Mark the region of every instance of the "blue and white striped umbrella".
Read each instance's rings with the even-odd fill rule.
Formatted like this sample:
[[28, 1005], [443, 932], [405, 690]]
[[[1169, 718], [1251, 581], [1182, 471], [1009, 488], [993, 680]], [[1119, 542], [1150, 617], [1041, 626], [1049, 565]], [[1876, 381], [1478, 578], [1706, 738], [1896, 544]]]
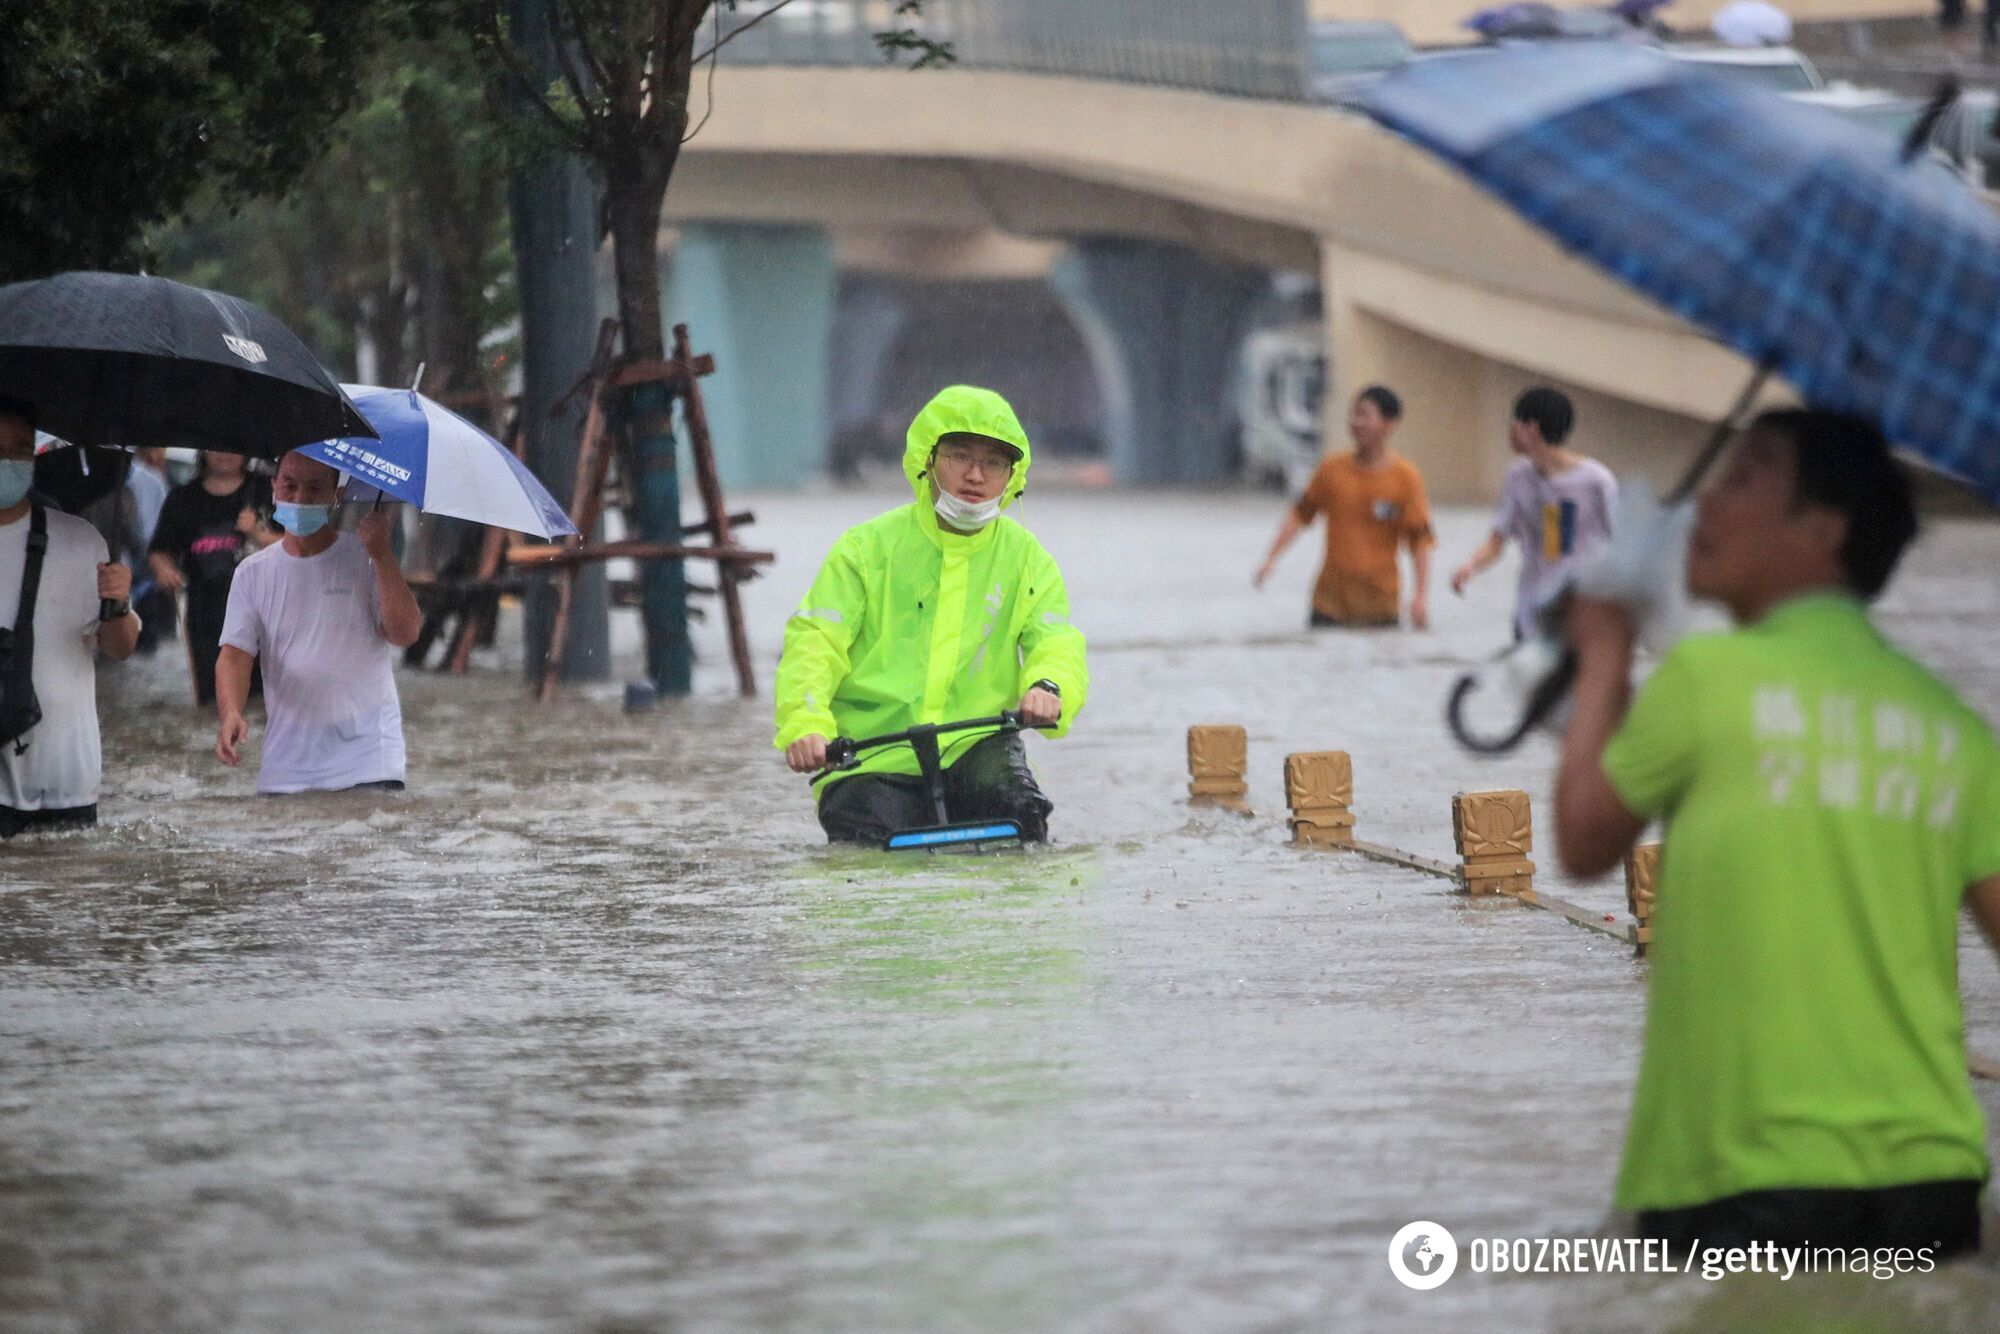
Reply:
[[576, 529], [554, 497], [507, 447], [452, 411], [413, 390], [345, 384], [344, 391], [381, 439], [341, 438], [306, 446], [303, 452], [426, 512], [465, 519], [547, 539], [576, 534]]
[[2000, 218], [1952, 172], [1923, 156], [1905, 163], [1894, 141], [1832, 114], [1634, 47], [1591, 44], [1516, 48], [1414, 64], [1368, 87], [1353, 100], [1368, 115], [1454, 164], [1557, 239], [1755, 361], [1772, 365], [1814, 406], [1866, 415], [1900, 445], [2000, 502]]

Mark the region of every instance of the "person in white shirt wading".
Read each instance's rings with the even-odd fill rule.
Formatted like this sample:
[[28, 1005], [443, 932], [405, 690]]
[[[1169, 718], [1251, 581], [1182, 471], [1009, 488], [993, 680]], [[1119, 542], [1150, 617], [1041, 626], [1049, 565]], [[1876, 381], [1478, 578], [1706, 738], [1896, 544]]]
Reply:
[[35, 410], [28, 404], [0, 397], [0, 840], [30, 829], [94, 824], [101, 776], [101, 757], [92, 648], [117, 661], [133, 653], [141, 625], [129, 608], [130, 570], [109, 562], [105, 540], [83, 519], [49, 509], [29, 495], [35, 472]]
[[366, 787], [401, 789], [405, 775], [405, 750], [399, 699], [393, 675], [394, 653], [416, 641], [422, 616], [392, 550], [387, 515], [370, 511], [353, 534], [341, 533], [334, 522], [340, 474], [324, 464], [294, 451], [283, 458], [273, 487], [274, 519], [285, 533], [282, 541], [249, 557], [237, 569], [229, 594], [215, 676], [220, 725], [215, 751], [223, 764], [239, 765], [250, 728], [244, 716], [253, 664], [261, 658], [268, 720], [257, 789], [266, 795]]

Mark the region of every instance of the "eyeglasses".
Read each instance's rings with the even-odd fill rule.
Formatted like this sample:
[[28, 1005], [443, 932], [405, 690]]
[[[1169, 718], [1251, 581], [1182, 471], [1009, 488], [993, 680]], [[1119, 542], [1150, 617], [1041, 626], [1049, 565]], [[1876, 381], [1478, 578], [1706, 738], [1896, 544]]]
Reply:
[[978, 450], [956, 445], [947, 445], [937, 449], [937, 458], [942, 463], [948, 464], [957, 470], [968, 470], [977, 465], [984, 473], [1010, 476], [1014, 465], [1013, 459], [996, 451]]

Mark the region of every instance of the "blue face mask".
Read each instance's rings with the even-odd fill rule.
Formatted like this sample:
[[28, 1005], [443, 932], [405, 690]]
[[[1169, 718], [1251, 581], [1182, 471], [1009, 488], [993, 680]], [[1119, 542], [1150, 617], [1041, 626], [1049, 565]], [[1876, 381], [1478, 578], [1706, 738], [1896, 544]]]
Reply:
[[34, 480], [34, 463], [32, 459], [0, 461], [0, 508], [8, 508], [22, 500], [31, 488]]
[[274, 506], [274, 519], [287, 532], [302, 538], [309, 538], [323, 529], [330, 520], [333, 506], [329, 505], [306, 505], [290, 502], [277, 502]]

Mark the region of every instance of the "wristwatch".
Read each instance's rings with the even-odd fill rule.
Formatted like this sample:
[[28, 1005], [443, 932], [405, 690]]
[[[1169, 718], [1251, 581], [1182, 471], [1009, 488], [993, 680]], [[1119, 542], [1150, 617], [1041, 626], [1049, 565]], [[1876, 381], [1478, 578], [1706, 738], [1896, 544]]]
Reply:
[[1042, 689], [1054, 695], [1060, 700], [1062, 693], [1060, 687], [1054, 682], [1046, 678], [1042, 678], [1032, 683], [1029, 689]]
[[116, 602], [100, 599], [99, 622], [112, 622], [123, 618], [131, 612], [131, 605], [129, 599], [123, 599]]

